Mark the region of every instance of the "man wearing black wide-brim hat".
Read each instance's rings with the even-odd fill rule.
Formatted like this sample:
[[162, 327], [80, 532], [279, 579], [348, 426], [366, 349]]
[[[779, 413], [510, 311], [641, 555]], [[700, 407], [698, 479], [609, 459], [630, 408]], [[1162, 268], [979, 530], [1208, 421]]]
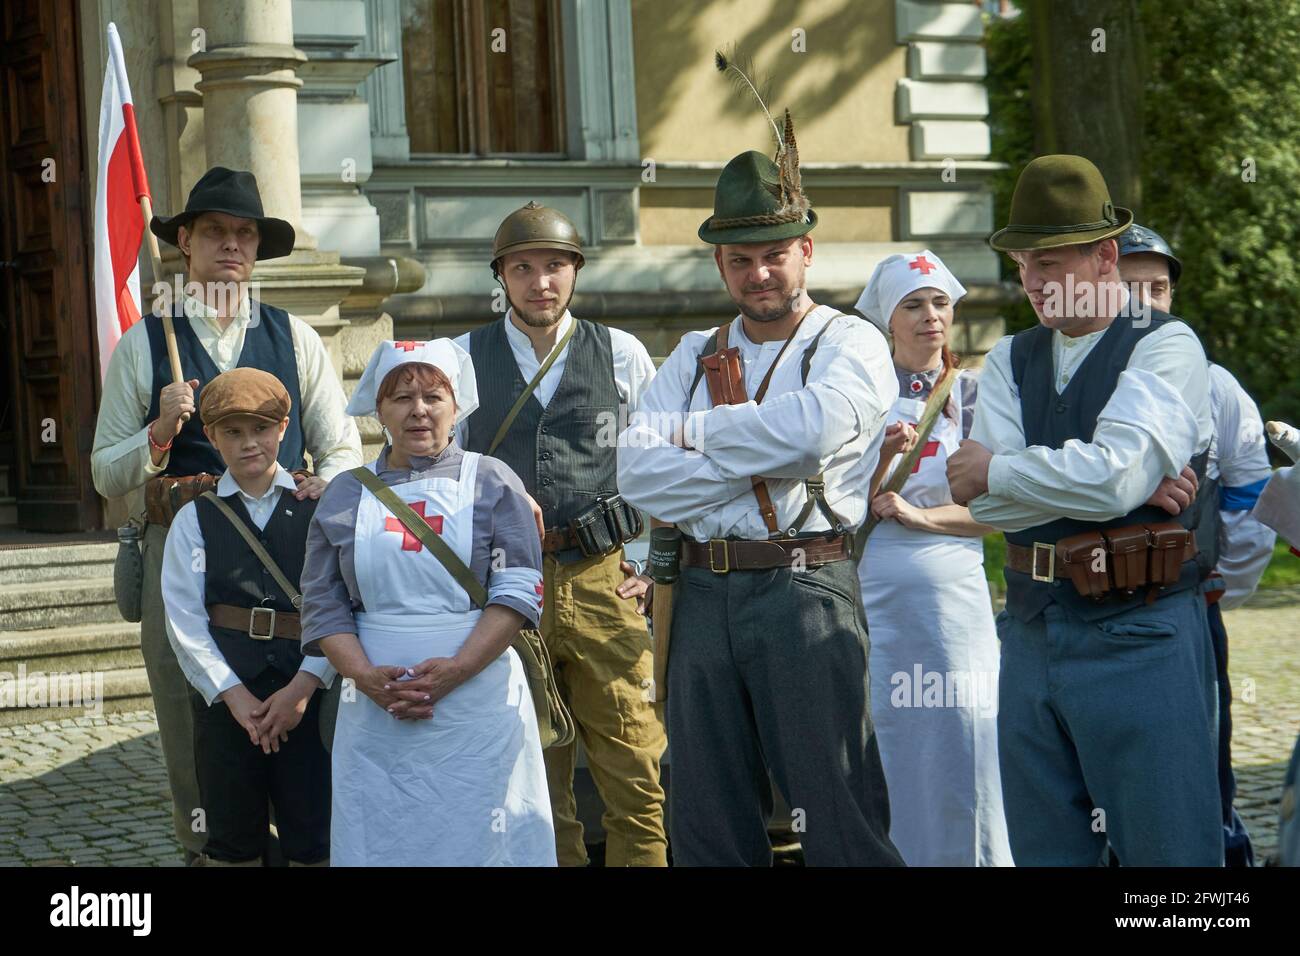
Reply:
[[666, 713], [671, 754], [670, 843], [678, 865], [769, 865], [772, 857], [766, 826], [773, 807], [770, 779], [782, 790], [809, 865], [903, 865], [889, 837], [889, 802], [871, 718], [867, 642], [852, 546], [853, 528], [866, 519], [866, 491], [897, 384], [887, 344], [874, 325], [813, 302], [805, 287], [817, 218], [801, 188], [793, 127], [788, 115], [775, 160], [751, 150], [732, 158], [718, 178], [713, 214], [699, 231], [740, 314], [716, 329], [687, 333], [658, 372], [631, 427], [620, 437], [618, 483], [624, 498], [682, 531], [681, 562], [666, 674]]
[[1197, 496], [1212, 434], [1208, 366], [1200, 341], [1184, 322], [1130, 297], [1119, 281], [1117, 237], [1132, 225], [1133, 213], [1113, 204], [1099, 170], [1082, 156], [1052, 155], [1036, 158], [1020, 173], [1007, 225], [989, 243], [1013, 258], [1040, 325], [1000, 340], [986, 358], [971, 436], [948, 462], [953, 500], [969, 506], [973, 519], [1003, 530], [1006, 538], [1006, 607], [997, 622], [1002, 647], [998, 728], [1004, 803], [1013, 855], [1017, 865], [1096, 865], [1109, 845], [1126, 866], [1219, 866], [1223, 860], [1215, 750], [1215, 678], [1195, 532], [1210, 495]]
[[[256, 262], [290, 255], [296, 237], [291, 223], [265, 214], [253, 174], [216, 166], [205, 173], [191, 191], [184, 211], [169, 218], [155, 217], [149, 225], [154, 234], [180, 249], [186, 260], [184, 293], [159, 297], [171, 314], [184, 381], [174, 383], [163, 321], [152, 313], [126, 331], [113, 351], [106, 375], [92, 454], [92, 472], [96, 489], [107, 498], [128, 496], [133, 520], [144, 516], [141, 645], [154, 702], [173, 801], [174, 829], [189, 857], [201, 852], [205, 841], [193, 752], [193, 731], [187, 682], [169, 640], [160, 588], [163, 548], [171, 518], [183, 504], [214, 486], [226, 466], [205, 435], [194, 395], [219, 374], [237, 367], [259, 368], [283, 382], [291, 397], [289, 423], [277, 458], [286, 471], [297, 471], [298, 499], [318, 498], [331, 476], [362, 463], [357, 425], [345, 413], [346, 397], [319, 335], [303, 321], [250, 296], [249, 283]], [[315, 475], [303, 474], [304, 455], [310, 453]], [[196, 573], [204, 566], [196, 555]]]

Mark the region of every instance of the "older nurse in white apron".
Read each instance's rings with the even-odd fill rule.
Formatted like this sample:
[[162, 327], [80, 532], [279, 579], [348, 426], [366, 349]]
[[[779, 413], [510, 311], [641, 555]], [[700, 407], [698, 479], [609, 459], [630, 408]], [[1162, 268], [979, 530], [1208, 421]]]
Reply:
[[[981, 536], [990, 529], [972, 520], [967, 508], [953, 503], [946, 480], [946, 459], [970, 432], [976, 396], [976, 376], [960, 369], [948, 346], [955, 306], [966, 290], [932, 251], [887, 257], [876, 269], [856, 308], [891, 338], [900, 394], [890, 413], [885, 447], [873, 481], [871, 511], [880, 521], [870, 533], [858, 572], [869, 630], [872, 713], [890, 797], [892, 839], [909, 865], [962, 866], [1012, 865], [1002, 805], [996, 732], [999, 650], [984, 570]], [[957, 379], [903, 486], [896, 492], [884, 490], [901, 460], [894, 456], [918, 440], [914, 430], [940, 377], [950, 368]]]
[[383, 342], [377, 347], [348, 407], [349, 414], [377, 416], [390, 441], [368, 469], [422, 517], [469, 568], [489, 593], [486, 608], [476, 608], [453, 576], [351, 471], [339, 475], [322, 495], [310, 528], [303, 576], [302, 640], [305, 654], [324, 654], [356, 690], [341, 697], [333, 746], [332, 865], [485, 865], [555, 866], [556, 860], [551, 811], [536, 717], [522, 664], [509, 645], [521, 627], [538, 625], [542, 587], [540, 542], [525, 489], [511, 470], [498, 460], [463, 451], [454, 440], [454, 425], [478, 406], [470, 356], [446, 338], [430, 342]]

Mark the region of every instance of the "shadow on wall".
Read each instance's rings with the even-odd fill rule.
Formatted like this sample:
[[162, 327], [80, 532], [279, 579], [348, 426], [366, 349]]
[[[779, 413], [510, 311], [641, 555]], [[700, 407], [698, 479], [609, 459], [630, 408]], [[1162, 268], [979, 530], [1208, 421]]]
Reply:
[[[731, 89], [714, 67], [714, 50], [728, 51], [734, 42], [746, 54], [757, 59], [756, 71], [765, 81], [768, 107], [779, 124], [782, 109], [790, 107], [798, 129], [806, 129], [810, 118], [824, 116], [858, 91], [864, 76], [900, 50], [894, 39], [894, 0], [809, 0], [796, 5], [779, 0], [728, 4], [735, 9], [734, 32], [705, 35], [700, 27], [701, 17], [697, 3], [633, 0], [634, 21], [654, 23], [653, 36], [642, 36], [635, 42], [639, 124], [644, 131], [656, 131], [669, 115], [685, 109], [684, 88], [703, 71], [715, 74], [718, 109], [756, 126], [760, 115], [754, 102]], [[806, 52], [792, 51], [792, 30], [804, 29]], [[769, 154], [775, 146], [773, 135], [747, 145]], [[845, 130], [854, 137], [866, 137], [870, 130]], [[674, 43], [667, 47], [659, 41], [672, 36]], [[747, 144], [737, 143], [735, 152]]]

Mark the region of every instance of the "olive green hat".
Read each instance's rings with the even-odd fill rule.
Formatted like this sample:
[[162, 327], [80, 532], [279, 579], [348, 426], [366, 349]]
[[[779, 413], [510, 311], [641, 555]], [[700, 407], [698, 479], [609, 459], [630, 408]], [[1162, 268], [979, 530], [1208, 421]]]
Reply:
[[585, 262], [579, 234], [573, 223], [562, 213], [555, 209], [543, 206], [535, 201], [531, 201], [505, 218], [496, 232], [493, 244], [491, 267], [494, 276], [498, 276], [498, 263], [506, 253], [534, 249], [558, 249], [573, 252], [577, 257], [576, 268], [580, 269]]
[[1080, 155], [1056, 154], [1035, 158], [1021, 172], [1013, 194], [1008, 225], [991, 236], [988, 243], [995, 249], [1003, 252], [1039, 250], [1092, 242], [1117, 236], [1129, 228], [1134, 218], [1132, 210], [1114, 206], [1102, 174], [1092, 162]]
[[739, 244], [775, 241], [794, 238], [808, 233], [817, 223], [816, 213], [805, 205], [784, 208], [781, 171], [776, 162], [761, 153], [751, 150], [736, 156], [723, 169], [716, 186], [713, 215], [699, 227], [698, 235], [701, 240], [714, 244]]

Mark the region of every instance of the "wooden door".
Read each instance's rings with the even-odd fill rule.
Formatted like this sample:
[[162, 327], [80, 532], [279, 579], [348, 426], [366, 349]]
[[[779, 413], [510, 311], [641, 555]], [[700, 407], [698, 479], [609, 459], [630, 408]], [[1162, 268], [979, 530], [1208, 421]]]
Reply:
[[0, 5], [0, 210], [0, 314], [4, 347], [1, 401], [7, 401], [13, 460], [9, 476], [19, 527], [44, 531], [74, 531], [100, 527], [100, 501], [91, 483], [90, 464], [99, 380], [88, 256], [93, 228], [82, 143], [82, 119], [75, 0], [5, 0]]

